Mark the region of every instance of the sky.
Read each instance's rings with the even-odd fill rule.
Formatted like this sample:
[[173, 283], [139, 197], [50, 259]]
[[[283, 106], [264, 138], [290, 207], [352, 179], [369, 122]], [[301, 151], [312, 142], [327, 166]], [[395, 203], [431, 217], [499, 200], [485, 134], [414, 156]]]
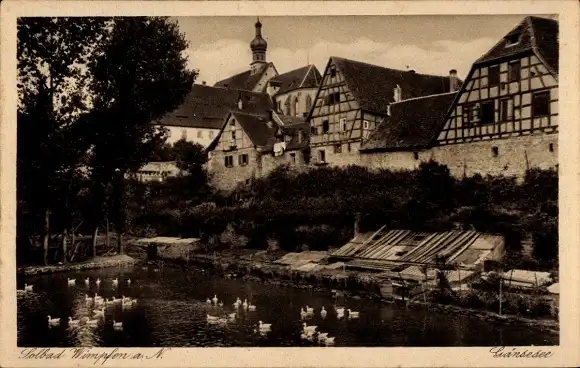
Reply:
[[[464, 79], [474, 61], [492, 47], [506, 34], [524, 19], [526, 15], [464, 15], [414, 16], [261, 16], [263, 38], [268, 42], [267, 61], [272, 61], [280, 74], [313, 63], [322, 74], [330, 56], [337, 56], [401, 70], [411, 69], [423, 74], [448, 75], [450, 69], [457, 69], [459, 78]], [[187, 53], [190, 67], [200, 71], [196, 83], [204, 81], [211, 85], [220, 80], [249, 69], [251, 58], [250, 41], [254, 38], [256, 17], [228, 17], [176, 17], [180, 30], [189, 42]]]

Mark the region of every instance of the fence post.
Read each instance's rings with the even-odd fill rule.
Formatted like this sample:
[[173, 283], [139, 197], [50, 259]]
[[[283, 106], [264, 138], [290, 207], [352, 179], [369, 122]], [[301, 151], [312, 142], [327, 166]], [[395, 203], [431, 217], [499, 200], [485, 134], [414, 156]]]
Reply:
[[500, 275], [499, 292], [499, 315], [502, 315], [502, 292], [503, 276], [503, 272], [501, 272]]

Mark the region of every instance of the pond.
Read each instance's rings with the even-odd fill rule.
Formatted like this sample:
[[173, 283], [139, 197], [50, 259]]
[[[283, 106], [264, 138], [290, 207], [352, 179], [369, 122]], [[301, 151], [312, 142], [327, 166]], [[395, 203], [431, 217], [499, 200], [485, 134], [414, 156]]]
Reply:
[[[33, 291], [18, 294], [18, 347], [169, 347], [247, 347], [258, 346], [279, 347], [316, 346], [325, 345], [322, 338], [303, 336], [303, 323], [317, 326], [317, 331], [334, 338], [334, 344], [328, 341], [328, 346], [392, 346], [486, 346], [509, 345], [558, 345], [558, 336], [525, 326], [485, 321], [473, 317], [446, 314], [394, 304], [387, 304], [361, 299], [350, 299], [340, 302], [341, 306], [359, 312], [359, 318], [349, 318], [346, 311], [343, 318], [338, 318], [330, 292], [313, 292], [300, 289], [219, 277], [204, 272], [170, 267], [137, 266], [101, 269], [27, 277], [19, 280], [18, 288], [22, 289], [25, 283], [33, 286]], [[94, 313], [102, 308], [85, 299], [96, 294], [108, 300], [125, 297], [137, 300], [132, 304], [120, 302], [105, 303], [102, 317]], [[255, 310], [232, 306], [237, 298], [248, 300]], [[303, 319], [300, 311], [308, 305], [314, 312]], [[259, 320], [271, 325], [270, 330], [258, 329]], [[208, 314], [225, 320], [208, 322]], [[60, 318], [60, 323], [48, 323], [49, 314], [53, 319]], [[206, 303], [216, 295], [218, 300], [217, 305]], [[69, 317], [80, 322], [76, 325], [67, 324]], [[320, 315], [323, 306], [327, 312], [325, 319]], [[87, 325], [87, 318], [95, 322]], [[102, 281], [96, 285], [97, 277]]]

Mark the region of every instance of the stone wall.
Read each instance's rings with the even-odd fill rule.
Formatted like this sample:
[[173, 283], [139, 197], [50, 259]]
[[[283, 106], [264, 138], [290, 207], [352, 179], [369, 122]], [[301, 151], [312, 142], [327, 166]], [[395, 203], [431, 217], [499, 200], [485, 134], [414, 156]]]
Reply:
[[[341, 153], [334, 153], [334, 146], [313, 147], [311, 154], [311, 163], [306, 165], [302, 151], [292, 151], [296, 157], [296, 163], [292, 163], [289, 152], [285, 152], [283, 156], [275, 157], [269, 153], [259, 156], [254, 149], [244, 149], [226, 153], [215, 150], [210, 161], [210, 169], [213, 174], [212, 181], [221, 190], [233, 190], [236, 185], [254, 177], [266, 176], [277, 167], [286, 164], [302, 169], [308, 167], [321, 167], [317, 164], [318, 150], [324, 149], [327, 165], [342, 167], [350, 165], [359, 165], [370, 169], [411, 170], [418, 168], [421, 162], [426, 162], [432, 159], [448, 167], [454, 177], [471, 176], [475, 174], [514, 176], [522, 179], [528, 167], [545, 169], [558, 167], [558, 134], [539, 134], [501, 139], [437, 146], [427, 150], [412, 151], [361, 153], [352, 147], [348, 153], [344, 144]], [[249, 164], [239, 167], [237, 156], [243, 153], [249, 154]], [[234, 168], [224, 168], [224, 155], [234, 155]]]
[[329, 165], [342, 167], [352, 164], [363, 166], [371, 169], [412, 170], [418, 168], [421, 162], [426, 162], [432, 159], [447, 166], [453, 176], [461, 178], [464, 174], [471, 177], [475, 174], [488, 175], [498, 175], [524, 177], [527, 167], [545, 169], [557, 167], [558, 161], [558, 134], [540, 134], [467, 143], [438, 146], [427, 150], [365, 153], [353, 152], [349, 154], [334, 154], [333, 147], [318, 148], [312, 152], [312, 156], [317, 155], [317, 149], [326, 149], [326, 160]]
[[[245, 148], [232, 151], [213, 151], [209, 162], [208, 167], [211, 177], [211, 182], [213, 186], [221, 190], [229, 191], [234, 189], [240, 183], [245, 183], [253, 177], [259, 177], [260, 173], [261, 160], [257, 152], [254, 148]], [[243, 154], [248, 154], [248, 165], [240, 166], [238, 157]], [[225, 167], [225, 156], [233, 156], [233, 167]]]
[[[262, 155], [262, 168], [261, 175], [266, 176], [273, 170], [278, 167], [284, 165], [288, 165], [291, 167], [300, 169], [306, 167], [304, 155], [302, 151], [298, 150], [294, 150], [292, 151], [287, 151], [281, 156], [276, 157], [269, 153]], [[294, 153], [295, 161], [292, 160], [291, 155]]]
[[432, 148], [433, 159], [442, 164], [447, 165], [454, 176], [460, 177], [464, 175], [471, 176], [477, 173], [484, 175], [485, 174], [523, 177], [527, 168], [538, 168], [545, 169], [557, 167], [558, 161], [558, 134], [539, 134], [518, 137], [440, 146]]

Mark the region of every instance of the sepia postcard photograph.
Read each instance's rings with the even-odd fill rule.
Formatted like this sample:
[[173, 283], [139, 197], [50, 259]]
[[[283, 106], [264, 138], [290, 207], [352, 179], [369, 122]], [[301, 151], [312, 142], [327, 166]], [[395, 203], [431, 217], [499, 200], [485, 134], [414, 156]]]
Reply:
[[580, 146], [578, 76], [578, 3], [568, 1], [442, 2], [189, 2], [7, 1], [2, 8], [1, 226], [2, 230], [2, 366], [573, 366], [580, 365], [578, 275]]

